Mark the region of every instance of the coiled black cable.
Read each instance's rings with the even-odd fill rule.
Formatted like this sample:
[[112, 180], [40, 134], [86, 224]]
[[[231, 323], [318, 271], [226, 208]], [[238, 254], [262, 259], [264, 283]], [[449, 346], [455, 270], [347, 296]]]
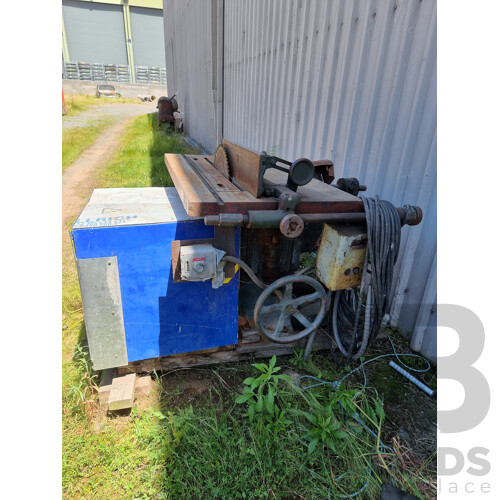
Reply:
[[330, 326], [329, 330], [333, 335], [340, 351], [348, 359], [357, 359], [363, 355], [366, 349], [376, 337], [380, 329], [385, 312], [389, 306], [390, 295], [394, 273], [394, 268], [399, 252], [401, 237], [401, 224], [399, 215], [393, 204], [377, 197], [369, 198], [362, 197], [366, 218], [368, 243], [364, 269], [364, 274], [362, 286], [355, 290], [344, 290], [336, 292], [332, 306]]

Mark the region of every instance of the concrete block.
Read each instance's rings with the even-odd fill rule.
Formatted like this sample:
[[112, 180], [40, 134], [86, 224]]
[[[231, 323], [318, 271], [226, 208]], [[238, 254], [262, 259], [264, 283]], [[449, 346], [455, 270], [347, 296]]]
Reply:
[[136, 374], [132, 373], [124, 376], [114, 378], [112, 383], [108, 401], [108, 406], [109, 410], [117, 410], [129, 408], [133, 407], [135, 386]]
[[150, 376], [145, 376], [141, 377], [137, 377], [135, 386], [135, 390], [136, 394], [143, 394], [148, 395], [151, 391], [152, 381]]

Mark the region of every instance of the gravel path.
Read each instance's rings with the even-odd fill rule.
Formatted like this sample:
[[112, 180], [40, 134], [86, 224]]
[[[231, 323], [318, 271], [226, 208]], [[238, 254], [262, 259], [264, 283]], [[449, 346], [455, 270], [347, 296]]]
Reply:
[[95, 142], [87, 149], [70, 165], [64, 171], [62, 177], [62, 216], [63, 226], [68, 220], [76, 218], [83, 208], [93, 190], [97, 185], [99, 168], [113, 155], [118, 151], [120, 138], [129, 122], [135, 117], [152, 112], [156, 110], [156, 103], [146, 102], [144, 103], [120, 103], [103, 105], [94, 107], [83, 113], [70, 117], [63, 117], [63, 128], [65, 128], [65, 118], [68, 122], [67, 127], [86, 126], [106, 116], [116, 116], [117, 120], [114, 124], [102, 132]]
[[157, 100], [152, 102], [124, 103], [111, 103], [94, 106], [83, 112], [76, 115], [62, 117], [62, 125], [63, 129], [67, 129], [75, 127], [84, 127], [100, 119], [108, 117], [116, 117], [123, 118], [136, 116], [156, 111]]

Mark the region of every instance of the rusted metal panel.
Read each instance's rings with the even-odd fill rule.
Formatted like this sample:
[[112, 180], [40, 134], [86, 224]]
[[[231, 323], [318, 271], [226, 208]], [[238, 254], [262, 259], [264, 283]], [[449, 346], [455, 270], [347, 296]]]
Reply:
[[204, 177], [209, 183], [215, 191], [220, 192], [224, 192], [228, 191], [233, 192], [240, 192], [241, 190], [237, 187], [216, 168], [207, 158], [202, 159], [206, 161], [197, 161], [198, 159], [197, 157], [190, 157], [195, 161], [196, 161], [201, 173]]
[[188, 215], [193, 216], [199, 216], [208, 215], [214, 211], [218, 211], [218, 200], [206, 185], [202, 181], [183, 156], [172, 154], [165, 154], [165, 162], [170, 175], [175, 185], [180, 198]]
[[330, 290], [334, 291], [361, 286], [367, 243], [366, 225], [342, 225], [324, 224], [316, 264], [316, 273], [321, 282]]

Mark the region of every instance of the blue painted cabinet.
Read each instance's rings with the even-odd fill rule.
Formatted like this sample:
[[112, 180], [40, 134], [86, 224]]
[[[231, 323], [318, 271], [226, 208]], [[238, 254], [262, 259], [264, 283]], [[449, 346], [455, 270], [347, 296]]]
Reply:
[[[109, 353], [109, 343], [118, 343], [125, 338], [127, 362], [229, 345], [237, 343], [238, 303], [238, 275], [217, 289], [213, 289], [210, 281], [177, 283], [173, 282], [171, 241], [213, 238], [215, 228], [204, 225], [203, 220], [187, 216], [175, 188], [95, 189], [87, 205], [73, 227], [72, 236], [80, 280], [86, 325], [91, 357], [97, 369], [124, 364], [123, 359], [116, 361]], [[87, 268], [77, 263], [84, 262], [95, 262], [116, 257], [119, 280], [110, 280], [105, 271], [93, 271], [93, 276], [82, 276]], [[110, 288], [119, 286], [115, 281], [119, 281], [122, 326], [114, 329], [107, 328], [107, 322], [120, 320], [120, 311], [103, 306], [105, 299], [98, 299], [97, 288], [106, 294]], [[234, 247], [238, 248], [238, 230], [234, 229]], [[109, 338], [110, 330], [118, 332]]]

